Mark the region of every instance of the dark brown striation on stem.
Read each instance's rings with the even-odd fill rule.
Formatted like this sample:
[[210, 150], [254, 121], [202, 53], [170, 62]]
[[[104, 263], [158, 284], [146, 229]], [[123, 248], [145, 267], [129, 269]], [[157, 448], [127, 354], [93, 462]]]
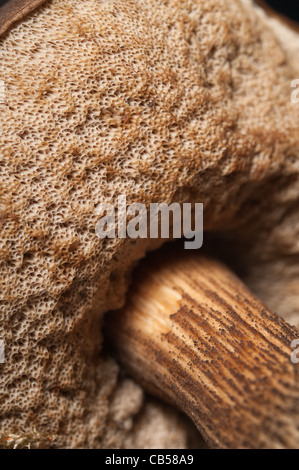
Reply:
[[291, 362], [291, 341], [299, 336], [299, 332], [273, 313], [264, 308], [235, 275], [217, 261], [198, 255], [184, 253], [173, 256], [155, 257], [151, 263], [144, 264], [138, 271], [125, 307], [107, 316], [107, 333], [116, 349], [120, 360], [148, 391], [175, 404], [189, 415], [210, 445], [221, 448], [297, 448], [299, 443], [299, 366]]
[[14, 23], [22, 19], [27, 15], [43, 4], [49, 0], [10, 0], [1, 7], [0, 8], [0, 36], [4, 34]]

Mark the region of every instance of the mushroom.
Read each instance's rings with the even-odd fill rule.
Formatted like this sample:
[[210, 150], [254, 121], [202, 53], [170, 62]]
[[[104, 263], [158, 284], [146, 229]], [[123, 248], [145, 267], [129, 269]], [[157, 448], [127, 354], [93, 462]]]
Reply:
[[[128, 0], [76, 0], [24, 1], [12, 0], [0, 9], [0, 221], [0, 338], [5, 348], [5, 363], [0, 364], [0, 446], [16, 441], [17, 445], [98, 448], [126, 446], [138, 431], [135, 421], [144, 413], [140, 396], [125, 421], [133, 426], [121, 428], [109, 413], [120, 386], [118, 364], [103, 352], [102, 322], [105, 313], [123, 307], [132, 269], [146, 253], [161, 246], [165, 239], [99, 239], [94, 232], [99, 218], [95, 210], [102, 202], [114, 205], [119, 196], [125, 196], [128, 204], [174, 203], [204, 203], [204, 230], [218, 234], [218, 242], [230, 237], [235, 249], [235, 255], [247, 276], [246, 283], [265, 304], [294, 322], [298, 321], [299, 239], [298, 215], [299, 193], [299, 107], [291, 103], [291, 83], [299, 72], [296, 53], [299, 35], [289, 28], [275, 23], [249, 0]], [[163, 422], [164, 408], [160, 406], [159, 415]]]
[[299, 338], [299, 331], [267, 309], [226, 266], [212, 258], [196, 253], [176, 252], [158, 253], [138, 267], [125, 307], [106, 316], [106, 331], [121, 363], [146, 390], [176, 405], [191, 418], [211, 447], [224, 448], [297, 448], [299, 440], [299, 368], [291, 361], [292, 341]]

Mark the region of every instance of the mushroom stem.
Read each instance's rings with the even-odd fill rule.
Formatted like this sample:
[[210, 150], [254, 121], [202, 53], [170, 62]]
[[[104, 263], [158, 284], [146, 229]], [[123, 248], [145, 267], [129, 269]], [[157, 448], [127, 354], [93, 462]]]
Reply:
[[185, 251], [180, 254], [162, 256], [158, 255], [138, 269], [125, 307], [108, 315], [106, 330], [120, 360], [130, 373], [151, 393], [176, 405], [192, 419], [210, 446], [220, 448], [296, 448], [299, 444], [299, 366], [291, 362], [291, 342], [299, 337], [299, 331], [265, 308], [230, 270], [219, 262], [207, 257]]

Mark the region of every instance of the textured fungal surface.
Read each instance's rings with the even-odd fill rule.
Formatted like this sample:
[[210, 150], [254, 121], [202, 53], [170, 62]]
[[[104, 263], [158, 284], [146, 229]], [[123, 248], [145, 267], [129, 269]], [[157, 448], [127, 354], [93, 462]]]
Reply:
[[[298, 69], [278, 37], [248, 2], [215, 0], [52, 0], [12, 27], [0, 40], [0, 77], [5, 83], [5, 100], [0, 105], [0, 316], [0, 338], [4, 338], [6, 362], [0, 365], [0, 427], [2, 436], [35, 436], [34, 443], [59, 447], [119, 447], [142, 441], [144, 422], [134, 428], [134, 416], [144, 405], [136, 389], [132, 412], [123, 427], [110, 411], [118, 385], [118, 368], [113, 360], [101, 355], [101, 323], [103, 313], [122, 304], [134, 263], [161, 242], [155, 240], [99, 240], [94, 232], [98, 218], [94, 207], [103, 202], [115, 203], [119, 195], [125, 194], [128, 202], [204, 202], [206, 229], [228, 231], [245, 242], [249, 236], [255, 257], [271, 268], [272, 259], [284, 266], [291, 261], [293, 272], [298, 287], [299, 273], [294, 260], [298, 259], [298, 203], [299, 109], [290, 102], [290, 83]], [[176, 435], [172, 437], [172, 445], [187, 446], [185, 427], [177, 417]], [[245, 254], [249, 280], [251, 275], [249, 247]], [[161, 408], [161, 421], [172, 422]], [[278, 306], [289, 284], [282, 286]], [[293, 292], [293, 309], [298, 305]], [[288, 304], [280, 311], [286, 315]], [[279, 223], [283, 230], [274, 229]]]
[[219, 448], [297, 448], [299, 436], [299, 368], [290, 359], [290, 344], [299, 334], [299, 330], [289, 325], [274, 313], [267, 310], [226, 267], [213, 259], [198, 253], [175, 250], [175, 254], [164, 248], [146, 259], [137, 270], [124, 308], [110, 314], [107, 318], [105, 329], [123, 365], [147, 390], [174, 403], [188, 414], [211, 446]]

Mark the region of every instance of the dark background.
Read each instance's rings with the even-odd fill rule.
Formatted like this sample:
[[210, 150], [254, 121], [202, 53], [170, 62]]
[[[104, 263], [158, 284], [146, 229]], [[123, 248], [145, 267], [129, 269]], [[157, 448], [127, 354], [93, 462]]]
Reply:
[[[299, 0], [266, 0], [269, 5], [276, 10], [288, 16], [294, 20], [297, 20], [299, 23]], [[4, 5], [9, 0], [0, 0], [0, 6]], [[226, 0], [229, 1], [231, 0]]]
[[299, 22], [299, 0], [268, 0], [267, 3], [274, 9]]

